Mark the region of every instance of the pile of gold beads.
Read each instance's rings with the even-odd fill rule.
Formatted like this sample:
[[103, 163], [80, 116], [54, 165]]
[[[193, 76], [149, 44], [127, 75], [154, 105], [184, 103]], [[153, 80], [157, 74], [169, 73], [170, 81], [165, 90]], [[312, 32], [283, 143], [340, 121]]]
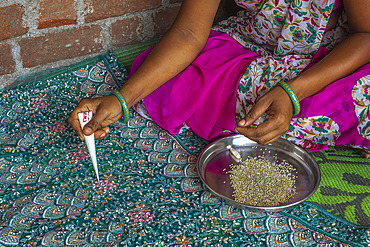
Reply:
[[238, 152], [234, 149], [230, 149], [231, 156], [239, 163], [232, 163], [229, 168], [230, 183], [233, 189], [234, 189], [233, 194], [236, 202], [254, 206], [270, 207], [277, 206], [290, 200], [296, 193], [295, 181], [297, 176], [295, 168], [290, 164], [284, 160], [279, 162], [274, 159], [275, 161], [268, 160], [264, 157], [248, 157], [243, 160]]

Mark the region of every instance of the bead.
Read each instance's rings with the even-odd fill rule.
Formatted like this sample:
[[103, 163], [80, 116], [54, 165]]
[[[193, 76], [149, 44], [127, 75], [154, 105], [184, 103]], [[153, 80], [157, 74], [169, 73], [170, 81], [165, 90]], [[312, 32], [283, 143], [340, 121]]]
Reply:
[[[230, 183], [233, 189], [234, 189], [233, 194], [236, 202], [254, 206], [262, 206], [266, 207], [273, 206], [277, 206], [292, 199], [296, 193], [296, 185], [295, 187], [296, 173], [295, 168], [290, 164], [285, 161], [270, 161], [263, 157], [248, 157], [244, 160], [240, 159], [238, 164], [231, 164], [228, 172], [230, 179]], [[230, 148], [230, 152], [237, 157], [238, 152], [234, 153]]]

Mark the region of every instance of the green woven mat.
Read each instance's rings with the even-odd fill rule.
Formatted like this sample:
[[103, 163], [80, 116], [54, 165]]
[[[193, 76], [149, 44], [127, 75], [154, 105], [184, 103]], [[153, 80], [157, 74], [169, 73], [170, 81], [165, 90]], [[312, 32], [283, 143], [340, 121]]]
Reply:
[[308, 200], [332, 213], [346, 219], [351, 222], [362, 225], [370, 225], [370, 161], [352, 149], [344, 146], [336, 146], [324, 151], [311, 153], [319, 164], [322, 177], [320, 185], [317, 192]]
[[147, 42], [131, 46], [127, 47], [123, 49], [116, 50], [115, 49], [114, 54], [120, 62], [124, 65], [127, 70], [130, 70], [132, 62], [140, 53], [151, 46], [155, 45], [158, 41], [159, 40], [155, 40], [153, 41]]

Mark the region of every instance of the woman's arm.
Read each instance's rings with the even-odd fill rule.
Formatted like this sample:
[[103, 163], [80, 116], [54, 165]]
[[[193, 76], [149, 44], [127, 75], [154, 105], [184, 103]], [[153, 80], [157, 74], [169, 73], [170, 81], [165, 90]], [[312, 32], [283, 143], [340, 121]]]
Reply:
[[[208, 38], [220, 0], [184, 0], [178, 15], [174, 23], [171, 28], [161, 40], [153, 49], [145, 61], [136, 72], [119, 90], [124, 97], [129, 108], [186, 68], [196, 57], [204, 47]], [[87, 135], [94, 133], [96, 139], [104, 138], [109, 131], [108, 125], [118, 120], [123, 114], [120, 103], [115, 96], [110, 95], [93, 99], [85, 99], [81, 101], [71, 114], [68, 121], [77, 134], [83, 139], [83, 134]], [[77, 113], [85, 111], [92, 111], [94, 116], [90, 122], [84, 127], [83, 133], [79, 124]]]
[[[146, 60], [134, 75], [123, 86], [120, 91], [125, 98], [129, 107], [145, 97], [160, 86], [175, 76], [188, 66], [196, 57], [204, 47], [208, 38], [220, 0], [185, 0], [175, 21], [171, 29], [155, 47], [149, 55]], [[152, 83], [147, 83], [149, 81]]]
[[[370, 0], [343, 0], [346, 13], [350, 29], [350, 35], [333, 49], [326, 57], [309, 69], [302, 73], [297, 77], [287, 82], [292, 88], [297, 95], [300, 101], [318, 92], [331, 83], [350, 74], [363, 65], [370, 62]], [[288, 131], [290, 121], [292, 117], [293, 107], [288, 95], [281, 87], [275, 87], [257, 101], [255, 105], [243, 120], [239, 121], [236, 131], [261, 144], [268, 144], [274, 141]], [[269, 116], [266, 121], [255, 128], [250, 126], [253, 122], [259, 118], [265, 111]]]
[[316, 93], [331, 83], [354, 72], [356, 70], [363, 65], [370, 62], [370, 0], [343, 0], [345, 10], [348, 20], [350, 31], [350, 35], [336, 46], [328, 55], [310, 69], [304, 72], [298, 77], [288, 83], [296, 93], [300, 101], [301, 100]]

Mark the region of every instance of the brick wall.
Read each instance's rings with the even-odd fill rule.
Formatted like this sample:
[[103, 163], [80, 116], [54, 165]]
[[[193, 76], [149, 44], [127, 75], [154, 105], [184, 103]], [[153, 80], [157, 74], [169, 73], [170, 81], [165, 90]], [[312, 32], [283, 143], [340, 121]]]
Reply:
[[[0, 88], [12, 84], [17, 77], [45, 69], [66, 65], [83, 60], [89, 57], [104, 53], [109, 49], [115, 49], [161, 37], [171, 25], [181, 5], [181, 0], [31, 0], [0, 0]], [[223, 0], [216, 19], [224, 19], [237, 10], [231, 0]]]

